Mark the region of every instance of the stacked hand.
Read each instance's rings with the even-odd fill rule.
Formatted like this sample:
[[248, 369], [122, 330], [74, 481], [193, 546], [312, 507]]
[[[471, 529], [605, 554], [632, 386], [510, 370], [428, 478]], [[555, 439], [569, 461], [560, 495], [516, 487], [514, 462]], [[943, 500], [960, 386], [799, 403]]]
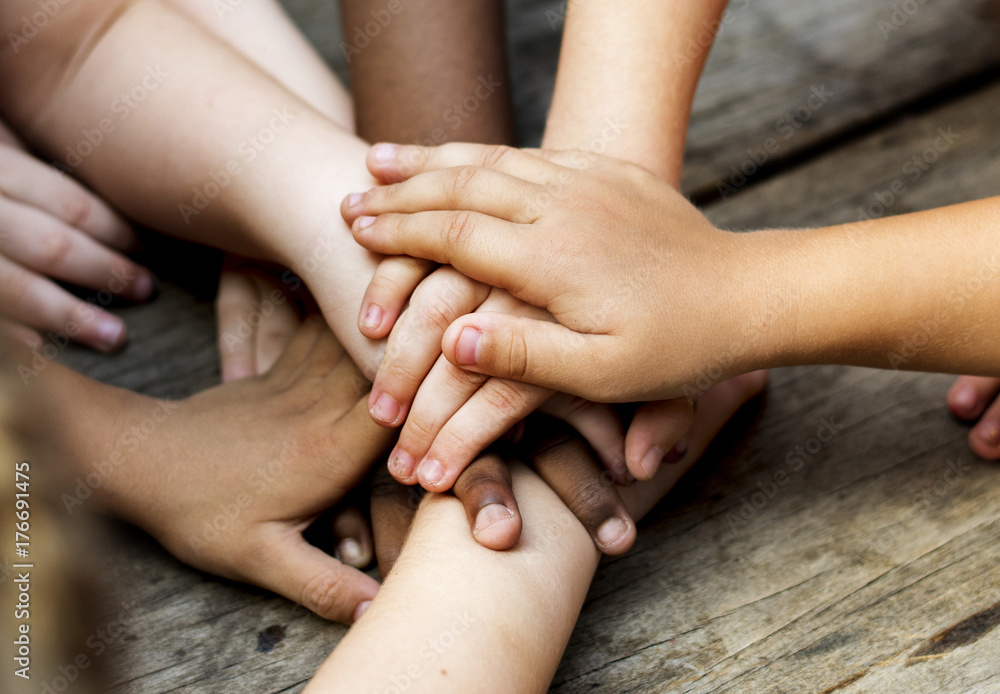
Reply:
[[52, 281], [59, 280], [100, 292], [99, 296], [117, 296], [140, 301], [149, 298], [156, 287], [152, 274], [120, 253], [134, 247], [136, 239], [133, 229], [102, 201], [71, 179], [30, 155], [10, 131], [0, 122], [0, 315], [34, 329], [72, 338], [106, 353], [119, 348], [126, 339], [125, 325], [119, 318], [72, 295]]

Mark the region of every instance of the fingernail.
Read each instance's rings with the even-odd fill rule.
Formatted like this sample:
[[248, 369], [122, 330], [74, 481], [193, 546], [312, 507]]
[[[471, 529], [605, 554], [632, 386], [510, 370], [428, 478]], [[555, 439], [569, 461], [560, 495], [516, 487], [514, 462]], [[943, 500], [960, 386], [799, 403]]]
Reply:
[[144, 273], [137, 276], [132, 287], [132, 296], [137, 300], [146, 300], [152, 296], [156, 287], [156, 282], [154, 276], [150, 273]]
[[347, 204], [348, 208], [353, 208], [357, 206], [361, 201], [363, 197], [363, 193], [353, 193], [348, 196], [347, 200]]
[[376, 218], [373, 216], [359, 216], [355, 222], [355, 225], [360, 231], [369, 227], [375, 222]]
[[383, 392], [378, 397], [370, 412], [375, 419], [386, 424], [394, 424], [399, 416], [400, 406], [396, 400]]
[[682, 439], [675, 445], [674, 449], [673, 449], [678, 458], [682, 458], [686, 453], [688, 449], [688, 444], [686, 439]]
[[383, 319], [383, 310], [377, 304], [370, 304], [366, 311], [362, 322], [364, 327], [370, 329], [375, 329], [379, 327]]
[[95, 327], [98, 339], [108, 349], [116, 349], [121, 343], [124, 330], [124, 323], [115, 317], [109, 316], [105, 316], [99, 318]]
[[350, 565], [355, 565], [361, 559], [363, 551], [359, 542], [350, 538], [342, 541], [339, 545], [337, 550], [337, 554], [341, 561]]
[[418, 469], [418, 476], [423, 486], [436, 486], [443, 479], [444, 473], [444, 469], [441, 463], [435, 459], [426, 459], [420, 465]]
[[499, 503], [493, 503], [483, 507], [477, 514], [473, 533], [477, 534], [495, 523], [512, 518], [514, 514], [511, 510]]
[[477, 363], [478, 349], [481, 335], [479, 331], [472, 327], [465, 327], [461, 333], [456, 348], [456, 359], [460, 365], [473, 365]]
[[985, 443], [991, 446], [995, 446], [1000, 445], [1000, 424], [992, 423], [980, 423], [975, 430], [978, 437]]
[[597, 533], [598, 542], [605, 547], [610, 547], [614, 545], [624, 537], [628, 530], [628, 524], [619, 518], [611, 518], [601, 525]]
[[661, 448], [657, 446], [653, 446], [645, 455], [641, 462], [641, 467], [648, 480], [651, 479], [655, 474], [659, 467], [665, 455], [665, 451]]
[[391, 473], [398, 479], [409, 479], [413, 474], [415, 463], [414, 457], [403, 450], [397, 449], [390, 455], [389, 464]]
[[974, 408], [977, 402], [976, 392], [973, 388], [965, 387], [954, 394], [954, 403], [957, 408], [964, 412], [971, 412]]
[[353, 618], [354, 622], [358, 621], [371, 605], [371, 600], [365, 601], [359, 604], [354, 613]]
[[391, 161], [395, 158], [397, 147], [396, 145], [386, 143], [382, 143], [375, 146], [373, 150], [374, 160], [380, 163], [387, 163]]

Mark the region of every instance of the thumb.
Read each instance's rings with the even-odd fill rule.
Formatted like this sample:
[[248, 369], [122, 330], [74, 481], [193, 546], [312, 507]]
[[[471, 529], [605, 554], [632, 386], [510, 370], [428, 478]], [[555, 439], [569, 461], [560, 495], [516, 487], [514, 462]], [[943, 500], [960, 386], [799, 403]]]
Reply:
[[[602, 358], [608, 336], [578, 333], [556, 323], [498, 313], [484, 312], [464, 316], [451, 325], [442, 339], [442, 350], [448, 361], [465, 370], [528, 383], [593, 400], [601, 400], [606, 382], [611, 378], [610, 369], [600, 369], [594, 374], [595, 363], [600, 367], [609, 360]], [[590, 379], [581, 379], [583, 368]]]
[[343, 564], [338, 560], [306, 542], [298, 531], [288, 535], [276, 531], [273, 537], [264, 542], [257, 562], [249, 573], [248, 580], [303, 606], [324, 618], [351, 625], [367, 607], [379, 588], [378, 582], [361, 571]]

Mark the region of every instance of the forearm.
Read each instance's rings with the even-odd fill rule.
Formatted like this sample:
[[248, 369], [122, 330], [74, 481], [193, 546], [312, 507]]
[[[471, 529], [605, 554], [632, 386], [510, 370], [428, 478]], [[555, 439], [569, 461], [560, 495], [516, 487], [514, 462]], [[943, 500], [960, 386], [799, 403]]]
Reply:
[[284, 87], [347, 131], [354, 130], [351, 100], [348, 93], [319, 55], [297, 28], [276, 0], [256, 0], [251, 3], [219, 3], [212, 0], [167, 0], [173, 5], [223, 40], [281, 83]]
[[507, 74], [504, 57], [503, 4], [500, 0], [479, 0], [472, 2], [442, 0], [342, 0], [341, 5], [345, 37], [344, 51], [349, 63], [359, 134], [370, 141], [417, 142], [436, 145], [448, 141], [467, 141], [504, 144], [514, 139]]
[[[308, 283], [338, 337], [369, 376], [380, 361], [380, 350], [356, 331], [356, 313], [376, 259], [352, 241], [339, 213], [339, 201], [345, 194], [374, 184], [364, 165], [367, 145], [327, 120], [181, 14], [153, 0], [126, 3], [101, 0], [66, 6], [36, 38], [18, 51], [0, 54], [0, 76], [8, 87], [0, 97], [4, 112], [32, 139], [62, 161], [73, 151], [75, 173], [132, 217], [162, 231], [243, 254], [275, 260], [299, 272]], [[21, 1], [3, 4], [0, 25], [10, 27], [34, 4]]]
[[542, 146], [551, 149], [574, 149], [594, 151], [643, 165], [675, 186], [679, 186], [688, 123], [695, 90], [727, 0], [668, 2], [660, 0], [632, 0], [618, 3], [580, 2], [570, 0], [554, 97]]
[[754, 232], [744, 239], [753, 246], [761, 278], [746, 293], [755, 307], [747, 313], [747, 344], [755, 345], [757, 364], [771, 366], [812, 363], [833, 363], [897, 369], [992, 375], [1000, 374], [1000, 344], [995, 327], [995, 313], [1000, 294], [1000, 251], [996, 242], [1000, 219], [1000, 198], [992, 198], [923, 212], [809, 231]]

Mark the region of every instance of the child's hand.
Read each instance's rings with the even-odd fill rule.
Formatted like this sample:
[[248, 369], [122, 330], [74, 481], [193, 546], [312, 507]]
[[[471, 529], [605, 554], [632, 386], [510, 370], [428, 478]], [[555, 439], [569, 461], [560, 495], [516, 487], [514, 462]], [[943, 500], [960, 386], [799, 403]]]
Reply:
[[15, 136], [0, 122], [0, 308], [5, 317], [41, 331], [65, 335], [106, 353], [119, 348], [126, 339], [125, 324], [117, 317], [77, 298], [51, 280], [59, 280], [134, 300], [146, 300], [155, 290], [155, 281], [151, 272], [111, 249], [126, 250], [134, 246], [136, 239], [132, 228], [103, 202], [70, 178], [31, 156], [20, 144]]
[[947, 399], [949, 407], [954, 415], [963, 420], [977, 422], [970, 432], [968, 439], [970, 447], [980, 457], [987, 460], [1000, 460], [1000, 379], [996, 378], [964, 376], [957, 380], [948, 393]]
[[[321, 512], [337, 504], [361, 481], [392, 439], [392, 433], [373, 422], [366, 408], [367, 383], [320, 318], [309, 318], [272, 369], [264, 376], [233, 381], [162, 409], [162, 422], [155, 423], [135, 455], [102, 485], [110, 511], [142, 526], [181, 560], [221, 576], [262, 586], [302, 604], [324, 617], [350, 624], [376, 592], [378, 582], [306, 542], [302, 534]], [[144, 408], [131, 404], [132, 416]]]
[[670, 186], [641, 167], [586, 153], [543, 152], [537, 155], [507, 148], [472, 145], [447, 145], [437, 148], [378, 146], [369, 153], [369, 169], [384, 182], [403, 181], [346, 198], [342, 210], [360, 244], [377, 253], [412, 255], [450, 264], [469, 277], [506, 289], [526, 303], [547, 308], [559, 324], [500, 313], [469, 314], [452, 323], [441, 342], [448, 362], [473, 372], [518, 380], [604, 402], [673, 397], [702, 379], [697, 389], [753, 368], [754, 331], [760, 319], [752, 311], [766, 291], [749, 239], [716, 229]]
[[[412, 282], [420, 280], [420, 269], [394, 264], [403, 258], [392, 257], [382, 263], [373, 286], [369, 288], [359, 321], [366, 336], [377, 339], [389, 333], [385, 356], [376, 376], [369, 405], [375, 419], [386, 426], [404, 425], [388, 464], [394, 477], [405, 484], [419, 483], [431, 491], [449, 490], [464, 468], [485, 448], [545, 402], [545, 411], [572, 424], [591, 444], [617, 483], [626, 483], [629, 470], [640, 480], [651, 477], [663, 456], [680, 440], [690, 421], [691, 408], [687, 401], [643, 405], [627, 434], [614, 408], [564, 396], [552, 399], [554, 392], [545, 388], [473, 374], [452, 365], [439, 355], [441, 340], [450, 323], [468, 312], [497, 311], [551, 321], [547, 312], [527, 305], [503, 291], [475, 282], [450, 267], [439, 268], [412, 290]], [[654, 450], [655, 465], [642, 467], [649, 451]], [[407, 308], [400, 313], [405, 291], [412, 291]], [[365, 317], [378, 316], [377, 327], [365, 325]], [[407, 272], [413, 272], [409, 279], [399, 280]]]

